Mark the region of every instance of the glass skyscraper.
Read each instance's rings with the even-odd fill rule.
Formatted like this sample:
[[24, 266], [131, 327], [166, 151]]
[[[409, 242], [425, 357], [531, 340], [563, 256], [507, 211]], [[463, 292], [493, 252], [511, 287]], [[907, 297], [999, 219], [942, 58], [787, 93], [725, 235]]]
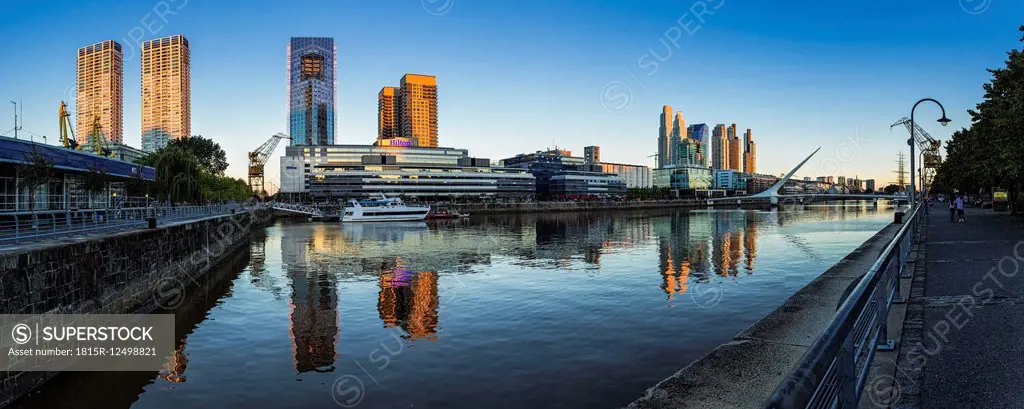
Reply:
[[287, 52], [288, 86], [287, 90], [288, 102], [290, 145], [333, 145], [335, 136], [336, 65], [337, 61], [337, 50], [331, 37], [291, 37]]
[[699, 159], [699, 166], [709, 167], [711, 156], [710, 146], [711, 132], [710, 127], [706, 124], [702, 123], [700, 124], [692, 125], [687, 128], [687, 134], [689, 138], [695, 141], [698, 145]]

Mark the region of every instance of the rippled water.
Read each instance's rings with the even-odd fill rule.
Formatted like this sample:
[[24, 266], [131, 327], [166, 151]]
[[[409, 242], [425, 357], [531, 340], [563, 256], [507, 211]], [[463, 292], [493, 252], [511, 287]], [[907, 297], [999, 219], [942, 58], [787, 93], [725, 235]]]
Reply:
[[725, 211], [661, 211], [494, 216], [442, 223], [352, 224], [310, 223], [282, 220], [256, 234], [250, 246], [220, 267], [210, 282], [195, 290], [177, 311], [180, 346], [161, 373], [65, 373], [14, 406], [25, 408], [308, 408], [312, 407], [421, 408], [620, 407], [640, 396], [644, 390], [724, 342], [781, 304], [785, 299], [891, 221], [892, 208], [824, 206], [797, 212]]

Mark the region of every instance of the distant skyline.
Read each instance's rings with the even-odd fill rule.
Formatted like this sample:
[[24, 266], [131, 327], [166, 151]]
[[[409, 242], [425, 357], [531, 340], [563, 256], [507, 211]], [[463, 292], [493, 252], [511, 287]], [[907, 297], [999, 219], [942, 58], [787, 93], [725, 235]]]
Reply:
[[[381, 88], [407, 73], [429, 73], [445, 85], [439, 102], [440, 146], [469, 149], [471, 156], [497, 159], [556, 146], [582, 152], [586, 145], [600, 145], [604, 161], [655, 165], [650, 155], [657, 152], [657, 116], [665, 104], [685, 112], [688, 123], [732, 124], [757, 130], [759, 173], [782, 173], [819, 146], [823, 148], [798, 176], [858, 176], [884, 185], [893, 180], [897, 152], [906, 151], [906, 128], [888, 129], [922, 96], [940, 99], [953, 123], [947, 129], [937, 126], [938, 108], [922, 105], [917, 120], [936, 138], [947, 141], [954, 130], [970, 125], [965, 111], [981, 101], [988, 68], [1002, 67], [1006, 51], [1020, 47], [1018, 30], [1024, 2], [950, 0], [866, 1], [849, 4], [793, 0], [781, 6], [751, 0], [559, 2], [533, 0], [480, 2], [412, 0], [260, 2], [188, 0], [125, 3], [111, 0], [85, 1], [4, 1], [0, 32], [10, 42], [0, 69], [0, 97], [24, 103], [23, 135], [45, 134], [50, 144], [58, 143], [57, 107], [62, 99], [74, 107], [76, 54], [79, 47], [113, 39], [124, 46], [124, 142], [141, 147], [140, 43], [179, 33], [189, 38], [191, 53], [191, 133], [213, 138], [228, 152], [230, 176], [245, 178], [247, 154], [276, 132], [287, 131], [287, 73], [281, 57], [291, 36], [333, 37], [337, 51], [337, 94], [335, 144], [371, 144], [377, 137], [377, 96]], [[0, 133], [13, 135], [13, 105], [0, 110]], [[267, 166], [267, 180], [278, 183], [276, 160]]]

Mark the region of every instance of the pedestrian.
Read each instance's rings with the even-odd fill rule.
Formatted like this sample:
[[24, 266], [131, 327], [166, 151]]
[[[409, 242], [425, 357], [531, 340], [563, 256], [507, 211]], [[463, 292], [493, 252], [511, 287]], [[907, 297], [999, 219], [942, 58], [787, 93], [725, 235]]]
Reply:
[[924, 203], [925, 216], [926, 215], [930, 214], [929, 213], [930, 202], [928, 197], [927, 196], [923, 196], [922, 199]]
[[956, 209], [958, 217], [958, 222], [964, 222], [964, 196], [957, 196], [956, 203]]
[[948, 209], [950, 217], [950, 222], [955, 222], [956, 206], [955, 201], [951, 199], [951, 200], [948, 201]]

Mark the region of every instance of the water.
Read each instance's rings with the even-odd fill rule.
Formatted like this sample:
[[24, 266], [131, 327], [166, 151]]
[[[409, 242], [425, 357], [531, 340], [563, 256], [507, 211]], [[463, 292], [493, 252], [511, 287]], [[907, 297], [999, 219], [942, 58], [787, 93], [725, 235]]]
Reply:
[[310, 223], [282, 220], [256, 234], [250, 246], [220, 266], [211, 282], [193, 291], [178, 310], [179, 349], [159, 373], [65, 373], [14, 406], [21, 408], [308, 408], [312, 407], [421, 408], [620, 407], [640, 396], [645, 389], [690, 363], [755, 322], [892, 220], [892, 208], [824, 206], [798, 212], [724, 211], [662, 211], [492, 216], [440, 223], [354, 224]]

